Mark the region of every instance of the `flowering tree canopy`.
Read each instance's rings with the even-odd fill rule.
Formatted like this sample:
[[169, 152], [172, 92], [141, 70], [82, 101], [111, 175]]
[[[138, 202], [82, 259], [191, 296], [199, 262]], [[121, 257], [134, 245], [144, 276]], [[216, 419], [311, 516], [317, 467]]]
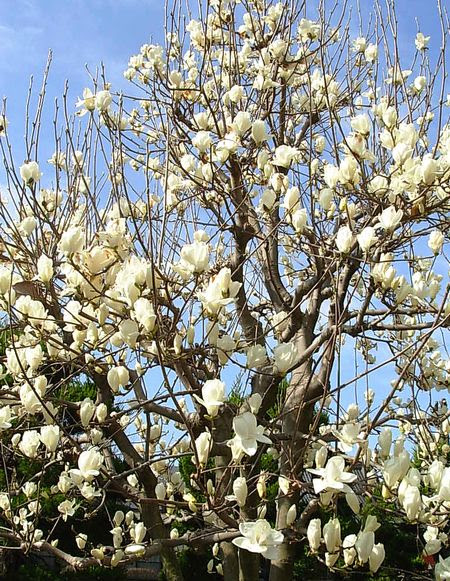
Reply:
[[[294, 563], [302, 546], [330, 569], [374, 572], [386, 565], [382, 522], [394, 515], [399, 526], [415, 525], [418, 552], [437, 579], [450, 579], [447, 533], [450, 513], [449, 412], [440, 392], [448, 390], [450, 365], [445, 346], [450, 320], [448, 272], [450, 140], [445, 83], [446, 16], [441, 12], [442, 29], [432, 39], [421, 32], [411, 42], [415, 58], [407, 66], [401, 61], [394, 9], [376, 5], [366, 34], [353, 35], [346, 6], [262, 0], [208, 0], [189, 18], [177, 1], [168, 10], [165, 45], [144, 44], [124, 71], [130, 90], [120, 94], [100, 75], [75, 104], [66, 98], [56, 107], [54, 129], [41, 123], [43, 92], [33, 121], [27, 112], [26, 161], [18, 165], [8, 133], [6, 109], [1, 116], [0, 139], [8, 196], [0, 206], [1, 251], [0, 302], [4, 319], [0, 425], [5, 482], [0, 497], [0, 536], [10, 549], [50, 552], [74, 570], [98, 563], [108, 567], [159, 554], [167, 580], [182, 579], [176, 547], [211, 547], [208, 570], [232, 579], [258, 580], [262, 564], [270, 565], [270, 581], [292, 579]], [[102, 512], [111, 526], [109, 543], [101, 543], [84, 532], [83, 522]], [[66, 387], [74, 381], [87, 381], [93, 390], [81, 400], [68, 397]], [[55, 131], [54, 155], [42, 160], [40, 133]], [[68, 550], [58, 535], [60, 523], [69, 523], [78, 548]], [[14, 467], [24, 459], [37, 467], [26, 479], [18, 477]], [[427, 44], [440, 46], [434, 65]], [[344, 537], [342, 517], [354, 513]], [[123, 507], [111, 512], [111, 498]]]

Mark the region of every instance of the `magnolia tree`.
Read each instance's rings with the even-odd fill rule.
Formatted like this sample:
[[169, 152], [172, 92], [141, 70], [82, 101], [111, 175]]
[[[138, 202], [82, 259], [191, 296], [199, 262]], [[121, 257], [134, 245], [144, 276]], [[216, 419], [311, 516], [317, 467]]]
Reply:
[[[438, 580], [450, 578], [447, 534], [450, 514], [449, 415], [441, 391], [449, 388], [450, 364], [442, 348], [448, 335], [450, 308], [446, 252], [450, 203], [450, 130], [445, 82], [446, 14], [437, 6], [442, 30], [420, 32], [409, 41], [413, 62], [401, 63], [394, 9], [376, 4], [365, 34], [363, 18], [349, 20], [349, 6], [261, 0], [210, 0], [199, 5], [193, 17], [176, 3], [168, 9], [164, 45], [144, 44], [124, 73], [129, 91], [118, 94], [100, 74], [75, 105], [66, 95], [48, 132], [41, 121], [44, 91], [40, 96], [34, 120], [28, 107], [24, 164], [16, 164], [4, 110], [0, 130], [7, 189], [1, 212], [0, 300], [5, 319], [0, 418], [5, 483], [0, 497], [2, 545], [14, 550], [51, 552], [67, 566], [80, 570], [95, 563], [110, 567], [159, 554], [167, 580], [182, 579], [177, 547], [211, 547], [208, 569], [229, 579], [258, 580], [262, 565], [273, 581], [292, 579], [294, 562], [302, 546], [331, 570], [374, 572], [384, 566], [383, 515], [415, 528], [417, 549]], [[110, 542], [101, 544], [81, 531], [84, 520], [103, 511], [110, 524]], [[77, 402], [64, 398], [62, 387], [75, 378], [92, 382], [96, 395]], [[69, 523], [79, 549], [65, 550], [57, 534], [60, 520]], [[25, 481], [17, 477], [14, 466], [26, 460], [40, 467]], [[41, 160], [41, 143], [54, 134], [54, 155]], [[353, 511], [350, 534], [341, 535], [342, 513]], [[125, 510], [109, 511], [108, 498], [119, 498]], [[48, 515], [48, 502], [58, 498], [53, 514]], [[369, 507], [378, 507], [378, 522]]]

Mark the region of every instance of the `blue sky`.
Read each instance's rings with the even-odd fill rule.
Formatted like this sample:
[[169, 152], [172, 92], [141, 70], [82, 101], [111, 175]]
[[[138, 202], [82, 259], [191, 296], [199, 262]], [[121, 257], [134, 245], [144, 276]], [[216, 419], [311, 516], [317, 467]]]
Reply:
[[[130, 56], [137, 53], [142, 44], [151, 40], [163, 41], [164, 1], [158, 0], [0, 0], [0, 98], [7, 97], [7, 117], [10, 122], [9, 133], [20, 158], [24, 123], [24, 107], [31, 74], [35, 76], [35, 86], [39, 88], [49, 49], [53, 50], [53, 59], [47, 94], [47, 115], [52, 115], [54, 98], [61, 96], [66, 78], [69, 82], [70, 103], [74, 106], [84, 87], [91, 85], [85, 66], [95, 73], [96, 67], [104, 62], [108, 77], [115, 87], [125, 88], [126, 84], [123, 74]], [[50, 140], [52, 128], [50, 124], [48, 131]]]
[[[85, 68], [86, 63], [92, 71], [103, 61], [110, 81], [115, 88], [127, 86], [121, 74], [126, 67], [129, 56], [138, 52], [140, 45], [151, 40], [162, 41], [164, 21], [164, 0], [0, 0], [0, 97], [8, 97], [8, 116], [14, 127], [10, 125], [10, 134], [18, 139], [23, 133], [23, 112], [30, 76], [34, 74], [38, 81], [44, 67], [49, 49], [53, 50], [54, 57], [48, 88], [49, 103], [62, 93], [65, 80], [69, 78], [71, 95], [74, 103], [84, 87], [90, 84]], [[437, 16], [436, 1], [412, 0], [397, 0], [397, 9], [401, 51], [412, 56], [416, 26], [415, 17], [421, 24], [421, 30], [438, 43], [439, 26]], [[360, 0], [363, 15], [369, 12], [371, 1]]]

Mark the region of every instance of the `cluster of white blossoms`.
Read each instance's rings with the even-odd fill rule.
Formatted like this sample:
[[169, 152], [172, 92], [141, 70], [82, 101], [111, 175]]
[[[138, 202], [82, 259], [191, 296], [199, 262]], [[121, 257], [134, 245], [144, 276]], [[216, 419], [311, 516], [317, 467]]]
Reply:
[[372, 516], [368, 516], [362, 530], [357, 534], [350, 534], [342, 539], [340, 521], [336, 518], [331, 519], [322, 527], [320, 519], [313, 519], [309, 522], [307, 532], [307, 537], [311, 551], [315, 554], [323, 543], [326, 549], [325, 556], [326, 563], [330, 568], [334, 565], [340, 556], [341, 550], [345, 567], [350, 567], [356, 563], [363, 565], [368, 563], [370, 571], [374, 574], [378, 570], [385, 558], [385, 550], [382, 543], [375, 543], [375, 531], [380, 528], [380, 523], [377, 522], [377, 518]]
[[[1, 526], [25, 549], [54, 548], [59, 541], [48, 533], [40, 488], [42, 473], [54, 479], [45, 492], [47, 498], [64, 496], [54, 514], [75, 529], [81, 567], [97, 561], [111, 567], [161, 550], [164, 568], [176, 555], [172, 547], [196, 540], [214, 546], [208, 571], [228, 575], [220, 542], [231, 541], [241, 563], [260, 555], [274, 562], [287, 580], [294, 558], [290, 546], [303, 542], [329, 568], [361, 568], [376, 573], [385, 560], [382, 519], [363, 515], [362, 506], [380, 501], [387, 516], [416, 527], [421, 555], [436, 564], [436, 579], [447, 579], [450, 567], [446, 554], [450, 513], [450, 420], [446, 402], [437, 400], [436, 393], [450, 388], [450, 360], [443, 345], [448, 337], [450, 302], [445, 263], [450, 205], [450, 125], [434, 111], [445, 106], [432, 95], [433, 78], [424, 55], [431, 37], [417, 34], [415, 71], [396, 66], [379, 76], [379, 46], [361, 37], [352, 40], [321, 20], [293, 19], [289, 26], [285, 3], [211, 1], [204, 21], [192, 20], [163, 46], [146, 44], [130, 60], [124, 76], [141, 91], [136, 99], [115, 94], [108, 83], [85, 89], [75, 108], [82, 138], [57, 139], [55, 151], [45, 167], [35, 155], [16, 172], [6, 163], [17, 218], [1, 205], [0, 309], [7, 315], [2, 333], [0, 435], [15, 460], [28, 459], [40, 467], [25, 483], [14, 480], [0, 495]], [[109, 516], [111, 543], [99, 544], [83, 532], [82, 519], [102, 510], [111, 492], [119, 496], [126, 509]], [[340, 517], [350, 507], [354, 532], [342, 538]], [[179, 536], [178, 525], [186, 521], [198, 532]], [[0, 115], [0, 139], [8, 139], [7, 117]], [[349, 54], [345, 76], [336, 54]], [[277, 488], [276, 504], [267, 490]], [[83, 381], [93, 389], [82, 394]]]

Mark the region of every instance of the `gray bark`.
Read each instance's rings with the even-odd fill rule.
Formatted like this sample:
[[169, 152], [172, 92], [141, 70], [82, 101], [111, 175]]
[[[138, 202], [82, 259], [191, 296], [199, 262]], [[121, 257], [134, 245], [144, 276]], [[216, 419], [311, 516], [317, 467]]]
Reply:
[[[302, 435], [309, 433], [309, 428], [313, 415], [314, 404], [308, 402], [310, 398], [310, 392], [315, 388], [311, 360], [308, 360], [292, 373], [291, 379], [287, 391], [283, 409], [283, 418], [282, 431], [285, 436], [289, 436], [289, 440], [283, 443], [280, 459], [280, 475], [284, 476], [289, 479], [297, 476], [301, 473], [306, 439]], [[293, 572], [295, 545], [286, 540], [280, 547], [280, 559], [271, 562], [270, 581], [285, 581], [292, 578]], [[287, 528], [286, 516], [290, 506], [298, 501], [298, 493], [294, 493], [286, 497], [280, 490], [277, 502], [277, 514], [276, 529], [282, 530]], [[312, 340], [310, 332], [301, 330], [297, 335], [296, 342], [300, 353], [306, 349]]]

